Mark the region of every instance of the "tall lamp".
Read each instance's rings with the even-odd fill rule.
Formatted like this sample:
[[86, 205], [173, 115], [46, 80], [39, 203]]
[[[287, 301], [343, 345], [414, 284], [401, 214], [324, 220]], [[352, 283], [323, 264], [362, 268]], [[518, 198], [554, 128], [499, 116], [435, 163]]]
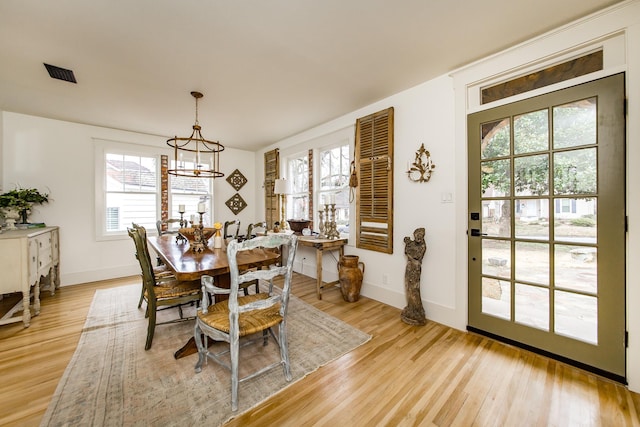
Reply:
[[286, 207], [285, 209], [286, 201], [286, 195], [290, 193], [289, 181], [283, 178], [275, 179], [274, 188], [274, 194], [280, 195], [281, 201], [281, 229], [285, 230], [290, 229], [285, 218]]

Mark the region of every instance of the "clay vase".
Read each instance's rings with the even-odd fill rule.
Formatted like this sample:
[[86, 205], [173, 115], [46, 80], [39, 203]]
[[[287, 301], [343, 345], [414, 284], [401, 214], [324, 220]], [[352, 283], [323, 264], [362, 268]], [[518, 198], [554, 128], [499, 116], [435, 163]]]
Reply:
[[359, 257], [354, 255], [344, 255], [338, 263], [339, 279], [341, 292], [344, 300], [348, 302], [355, 302], [359, 300], [365, 267], [364, 263], [359, 262]]

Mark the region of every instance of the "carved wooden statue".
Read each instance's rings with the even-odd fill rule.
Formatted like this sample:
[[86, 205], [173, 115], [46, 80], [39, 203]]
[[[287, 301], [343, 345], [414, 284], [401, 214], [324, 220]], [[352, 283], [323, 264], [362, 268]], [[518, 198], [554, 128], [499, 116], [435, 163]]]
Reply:
[[405, 253], [407, 256], [407, 263], [405, 273], [405, 287], [408, 305], [403, 310], [401, 314], [402, 321], [411, 325], [426, 325], [425, 311], [423, 307], [420, 292], [421, 267], [423, 258], [426, 251], [425, 232], [425, 228], [419, 228], [414, 231], [414, 241], [409, 237], [404, 237], [405, 249]]

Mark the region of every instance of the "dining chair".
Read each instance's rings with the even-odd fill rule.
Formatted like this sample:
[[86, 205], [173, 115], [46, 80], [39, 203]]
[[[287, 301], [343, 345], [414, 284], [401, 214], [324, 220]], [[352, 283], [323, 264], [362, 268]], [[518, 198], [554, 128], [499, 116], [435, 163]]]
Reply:
[[[238, 392], [239, 384], [278, 366], [282, 365], [286, 381], [292, 379], [288, 352], [287, 329], [287, 318], [293, 270], [293, 262], [297, 247], [297, 235], [268, 235], [240, 242], [231, 241], [226, 249], [230, 273], [230, 289], [219, 288], [213, 284], [213, 277], [206, 275], [202, 276], [202, 303], [197, 313], [194, 334], [199, 356], [195, 369], [196, 374], [201, 372], [203, 363], [209, 358], [231, 371], [231, 410], [236, 411], [238, 407]], [[252, 372], [243, 378], [239, 378], [239, 354], [241, 337], [243, 347], [260, 341], [266, 346], [270, 335], [279, 346], [280, 356], [279, 361]], [[241, 252], [254, 249], [263, 250], [276, 250], [283, 246], [288, 249], [286, 262], [270, 265], [267, 269], [259, 270], [239, 271], [237, 257]], [[269, 280], [269, 291], [245, 296], [239, 296], [240, 284], [253, 280]], [[221, 352], [213, 353], [208, 350], [208, 339], [227, 342], [229, 346]], [[282, 291], [278, 293], [273, 292], [273, 280], [276, 276], [284, 278]], [[228, 300], [211, 303], [209, 294], [228, 294]], [[230, 357], [230, 364], [221, 357], [227, 353]], [[273, 326], [278, 326], [278, 336], [273, 331]]]
[[[145, 315], [148, 319], [148, 326], [145, 351], [151, 348], [156, 325], [170, 324], [194, 319], [194, 317], [184, 317], [182, 305], [200, 302], [201, 296], [201, 287], [199, 281], [180, 281], [173, 277], [156, 275], [150, 257], [146, 239], [146, 228], [135, 224], [128, 230], [129, 236], [133, 239], [136, 250], [136, 256], [141, 268], [143, 287], [141, 301], [145, 300], [147, 304]], [[164, 309], [177, 307], [179, 312], [178, 318], [156, 324], [156, 312]]]
[[[172, 226], [176, 224], [180, 226], [181, 219], [167, 219], [165, 220], [157, 220], [156, 225], [158, 235], [170, 234], [174, 235], [179, 233], [179, 229]], [[156, 257], [156, 265], [162, 267], [163, 263], [160, 257]]]
[[[237, 220], [225, 221], [223, 231], [223, 237], [225, 240], [228, 239], [238, 240], [241, 222]], [[235, 234], [234, 231], [234, 225], [235, 227]]]
[[171, 219], [159, 220], [156, 223], [156, 227], [159, 235], [168, 234], [178, 234], [178, 229], [180, 226], [180, 219], [170, 218]]
[[266, 234], [267, 230], [267, 226], [265, 221], [260, 221], [262, 222], [250, 223], [247, 230], [246, 239], [251, 239], [256, 237], [257, 236]]

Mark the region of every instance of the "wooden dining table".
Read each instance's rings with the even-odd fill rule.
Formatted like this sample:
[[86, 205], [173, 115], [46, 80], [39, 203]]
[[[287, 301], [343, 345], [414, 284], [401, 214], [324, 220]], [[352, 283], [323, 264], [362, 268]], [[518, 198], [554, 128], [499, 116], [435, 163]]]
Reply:
[[[229, 266], [225, 245], [221, 248], [213, 248], [213, 239], [210, 239], [208, 246], [203, 252], [194, 252], [188, 243], [178, 242], [175, 235], [166, 234], [157, 236], [147, 236], [149, 246], [156, 252], [162, 262], [173, 271], [177, 279], [183, 281], [199, 280], [203, 275], [215, 276], [215, 285], [222, 288], [230, 288]], [[251, 268], [271, 265], [280, 258], [280, 253], [274, 250], [262, 249], [254, 249], [238, 252], [237, 257], [239, 268]], [[192, 336], [188, 342], [174, 354], [175, 359], [197, 352], [194, 339]], [[216, 302], [227, 298], [227, 295], [216, 295]]]

